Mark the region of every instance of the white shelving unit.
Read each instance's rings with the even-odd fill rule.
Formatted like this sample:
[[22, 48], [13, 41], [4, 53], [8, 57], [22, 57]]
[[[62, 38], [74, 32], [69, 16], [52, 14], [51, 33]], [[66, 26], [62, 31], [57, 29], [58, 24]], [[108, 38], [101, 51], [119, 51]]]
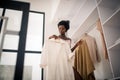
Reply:
[[[104, 79], [108, 78], [107, 79], [115, 80], [116, 79], [120, 79], [120, 61], [119, 63], [120, 57], [120, 0], [86, 0], [83, 6], [80, 10], [78, 14], [82, 17], [75, 18], [79, 20], [77, 21], [80, 21], [79, 27], [77, 28], [71, 37], [76, 41], [74, 42], [77, 42], [83, 33], [84, 33], [89, 30], [91, 30], [96, 22], [96, 21], [99, 17], [102, 24], [103, 31], [105, 39], [108, 52], [109, 60], [108, 64], [109, 63], [110, 63], [109, 65], [111, 69], [109, 69], [106, 71], [105, 71], [106, 73], [106, 75], [103, 75], [107, 78], [105, 78]], [[93, 5], [89, 7], [87, 7], [91, 4]], [[108, 75], [107, 74], [110, 75], [109, 77], [106, 76]], [[103, 67], [104, 68], [106, 69], [107, 68]], [[84, 12], [86, 11], [87, 13]], [[89, 5], [87, 5], [88, 3]], [[110, 72], [111, 71], [113, 72]]]
[[111, 66], [110, 64], [113, 76], [113, 79], [120, 79], [120, 61], [119, 63], [120, 59], [120, 0], [102, 0], [100, 4], [98, 6], [98, 10], [101, 22], [102, 22], [103, 30], [104, 34], [107, 47], [109, 58], [109, 60], [111, 64]]
[[[97, 9], [96, 9], [96, 3], [95, 0], [85, 0], [84, 4], [83, 5], [82, 7], [81, 6], [78, 12], [75, 17], [74, 16], [71, 22], [73, 22], [76, 21], [76, 23], [78, 23], [78, 24], [75, 24], [75, 26], [77, 26], [76, 30], [75, 31], [73, 34], [71, 34], [72, 36], [71, 36], [73, 39], [75, 39], [81, 36], [80, 35], [78, 35], [78, 33], [81, 34], [81, 33], [79, 33], [79, 32], [81, 32], [81, 31], [79, 31], [80, 30], [80, 28], [83, 25], [84, 22], [86, 22], [87, 19], [88, 19], [88, 17], [90, 17], [91, 14], [94, 12], [95, 12], [95, 8], [97, 12]], [[90, 25], [92, 20], [89, 20], [90, 22], [86, 24], [86, 27], [89, 27], [90, 24]], [[94, 17], [94, 15], [92, 17]], [[89, 24], [88, 26], [87, 24]], [[78, 27], [78, 26], [80, 26]], [[96, 16], [96, 15], [95, 16]], [[94, 18], [93, 18], [94, 19]], [[90, 24], [89, 23], [90, 23]], [[93, 23], [92, 23], [93, 24]], [[82, 30], [83, 30], [83, 29]]]
[[100, 11], [101, 19], [101, 20], [103, 24], [108, 18], [114, 14], [114, 12], [116, 12], [120, 7], [120, 0], [113, 0], [115, 1], [111, 0], [102, 0], [100, 4], [98, 6]]
[[120, 20], [119, 22], [120, 18], [120, 8], [118, 12], [114, 12], [116, 13], [114, 14], [111, 16], [110, 16], [109, 20], [106, 21], [103, 25], [104, 34], [106, 39], [107, 47], [109, 47], [113, 45], [113, 43], [114, 45], [116, 41], [119, 37], [120, 39]]

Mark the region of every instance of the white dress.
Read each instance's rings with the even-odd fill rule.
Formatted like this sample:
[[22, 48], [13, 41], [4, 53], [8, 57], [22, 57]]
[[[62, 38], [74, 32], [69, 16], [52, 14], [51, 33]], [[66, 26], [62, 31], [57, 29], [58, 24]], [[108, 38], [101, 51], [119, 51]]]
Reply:
[[73, 69], [71, 63], [69, 59], [69, 55], [71, 52], [70, 47], [67, 41], [65, 41], [61, 39], [56, 39], [58, 40], [53, 39], [49, 39], [45, 44], [43, 48], [41, 60], [41, 64], [40, 64], [42, 68], [43, 66], [45, 74], [44, 76], [44, 80], [74, 80], [74, 74]]

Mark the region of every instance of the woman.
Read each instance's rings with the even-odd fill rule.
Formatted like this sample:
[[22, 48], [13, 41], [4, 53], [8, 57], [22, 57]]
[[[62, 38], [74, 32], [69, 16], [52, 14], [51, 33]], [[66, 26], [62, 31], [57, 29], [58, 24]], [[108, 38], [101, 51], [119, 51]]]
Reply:
[[[68, 21], [63, 20], [58, 23], [58, 28], [60, 35], [59, 36], [55, 35], [50, 36], [49, 39], [53, 39], [51, 38], [57, 39], [61, 39], [67, 41], [71, 47], [71, 39], [66, 36], [66, 32], [68, 31], [70, 27], [69, 26], [69, 21], [67, 20]], [[71, 48], [72, 53], [76, 47], [81, 43], [79, 42], [77, 42], [73, 48]]]
[[58, 27], [60, 35], [59, 36], [53, 35], [49, 37], [49, 39], [53, 38], [57, 39], [60, 38], [64, 40], [67, 40], [71, 42], [71, 39], [69, 38], [65, 35], [66, 33], [69, 29], [69, 21], [65, 21], [63, 20], [58, 23]]
[[[71, 46], [71, 39], [66, 36], [66, 33], [69, 29], [69, 21], [67, 21], [63, 20], [58, 23], [58, 28], [60, 35], [59, 36], [53, 35], [48, 38], [51, 39], [53, 38], [56, 39], [61, 39], [65, 41]], [[82, 78], [75, 68], [73, 66], [74, 72], [75, 80], [82, 80]], [[73, 52], [76, 47], [82, 42], [78, 41], [71, 49], [71, 52]], [[71, 58], [71, 57], [70, 56], [70, 58]]]
[[69, 38], [65, 35], [69, 28], [69, 21], [65, 21], [63, 20], [58, 23], [58, 27], [60, 35], [59, 36], [53, 35], [49, 37], [49, 39], [44, 45], [42, 53], [41, 62], [40, 66], [43, 68], [44, 68], [45, 75], [44, 76], [44, 80], [74, 80], [74, 72], [71, 64], [69, 55], [71, 52], [70, 46], [71, 42], [71, 39]]

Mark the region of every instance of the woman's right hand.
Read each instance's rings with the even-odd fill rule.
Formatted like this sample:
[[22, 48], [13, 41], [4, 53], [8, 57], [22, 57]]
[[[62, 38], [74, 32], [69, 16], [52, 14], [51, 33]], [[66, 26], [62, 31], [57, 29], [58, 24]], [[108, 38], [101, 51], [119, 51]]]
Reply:
[[54, 38], [54, 39], [58, 39], [59, 37], [55, 35], [53, 35], [49, 37], [49, 39]]
[[79, 46], [81, 44], [81, 40], [77, 42], [71, 50], [73, 52], [77, 46]]

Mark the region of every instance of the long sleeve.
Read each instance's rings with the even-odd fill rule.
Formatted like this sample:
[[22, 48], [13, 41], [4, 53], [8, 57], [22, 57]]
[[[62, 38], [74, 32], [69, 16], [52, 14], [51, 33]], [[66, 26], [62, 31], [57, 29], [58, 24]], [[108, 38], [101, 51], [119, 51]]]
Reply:
[[97, 22], [97, 30], [100, 32], [102, 41], [103, 48], [104, 54], [104, 58], [107, 59], [108, 59], [108, 55], [106, 45], [103, 32], [102, 27], [100, 20], [100, 18]]

